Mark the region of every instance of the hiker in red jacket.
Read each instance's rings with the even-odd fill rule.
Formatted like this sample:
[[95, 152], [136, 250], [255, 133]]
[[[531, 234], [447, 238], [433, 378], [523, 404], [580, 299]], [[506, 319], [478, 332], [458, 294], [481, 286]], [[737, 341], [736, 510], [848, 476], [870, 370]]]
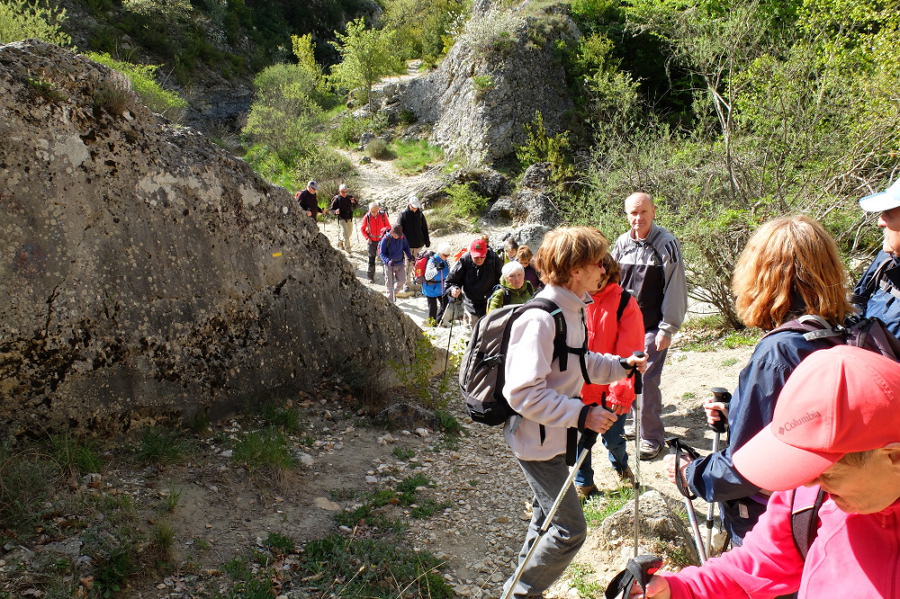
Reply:
[[374, 283], [375, 267], [375, 260], [378, 253], [379, 244], [386, 230], [390, 230], [391, 226], [387, 214], [381, 210], [378, 203], [373, 201], [368, 206], [368, 211], [362, 220], [360, 230], [363, 236], [367, 240], [368, 246], [368, 268], [367, 275], [370, 283]]
[[[619, 286], [620, 266], [608, 253], [602, 260], [606, 273], [601, 279], [599, 288], [591, 292], [593, 303], [586, 305], [585, 312], [589, 350], [597, 353], [629, 356], [644, 349], [644, 327], [642, 314], [635, 298]], [[623, 483], [634, 483], [634, 475], [628, 464], [627, 443], [623, 435], [627, 415], [636, 397], [633, 377], [628, 377], [609, 384], [584, 384], [580, 397], [585, 405], [598, 405], [617, 414], [617, 420], [601, 437], [612, 466]], [[590, 452], [585, 458], [575, 478], [576, 491], [581, 498], [587, 498], [598, 493], [594, 480]]]
[[[645, 596], [636, 584], [629, 596], [658, 599], [711, 597], [720, 598], [768, 598], [797, 592], [798, 599], [859, 597], [900, 598], [900, 390], [900, 364], [875, 352], [847, 345], [815, 351], [797, 367], [783, 389], [771, 422], [732, 456], [738, 472], [755, 486], [774, 491], [764, 514], [739, 547], [706, 562], [702, 567], [689, 567], [676, 574], [660, 574], [649, 581]], [[816, 498], [816, 486], [822, 491], [817, 516], [807, 519], [809, 535], [797, 534], [800, 521], [791, 515], [793, 510], [810, 504], [793, 499], [809, 492]]]

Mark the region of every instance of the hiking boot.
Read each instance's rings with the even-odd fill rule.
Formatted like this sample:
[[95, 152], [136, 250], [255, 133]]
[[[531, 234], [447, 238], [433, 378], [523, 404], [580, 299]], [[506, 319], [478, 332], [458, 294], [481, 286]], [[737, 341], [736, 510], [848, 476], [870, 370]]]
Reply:
[[412, 294], [411, 292], [407, 290], [403, 290], [395, 293], [395, 296], [399, 298], [407, 298], [411, 296]]
[[578, 496], [580, 500], [586, 500], [590, 498], [599, 494], [599, 492], [596, 486], [592, 484], [593, 485], [581, 486], [576, 485], [575, 489]]
[[634, 487], [635, 480], [633, 471], [627, 466], [622, 470], [617, 470], [617, 475], [621, 486], [629, 486]]
[[645, 440], [641, 440], [640, 445], [640, 453], [639, 457], [641, 460], [648, 461], [657, 457], [662, 452], [662, 444], [653, 441]]
[[623, 435], [625, 439], [630, 440], [634, 440], [636, 433], [635, 426], [632, 424], [626, 424], [624, 428]]

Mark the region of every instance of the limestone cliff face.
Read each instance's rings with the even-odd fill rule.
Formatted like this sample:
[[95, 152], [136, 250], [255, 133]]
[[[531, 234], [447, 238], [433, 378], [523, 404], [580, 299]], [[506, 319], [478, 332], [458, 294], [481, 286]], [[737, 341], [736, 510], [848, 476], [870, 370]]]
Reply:
[[565, 72], [556, 52], [556, 41], [581, 35], [572, 21], [563, 15], [542, 19], [520, 16], [514, 11], [490, 10], [483, 14], [473, 14], [465, 30], [436, 71], [414, 80], [397, 92], [398, 99], [388, 99], [413, 112], [421, 120], [434, 124], [431, 139], [450, 155], [463, 155], [473, 164], [490, 164], [509, 157], [527, 139], [523, 126], [533, 120], [537, 110], [542, 113], [547, 132], [552, 135], [561, 130], [564, 114], [575, 107], [566, 87]]
[[419, 329], [384, 299], [359, 285], [347, 261], [331, 248], [314, 223], [298, 210], [289, 192], [259, 179], [250, 168], [191, 130], [174, 128], [145, 109], [118, 73], [54, 46], [35, 41], [0, 46], [0, 373], [0, 434], [51, 429], [125, 429], [143, 420], [189, 416], [277, 396], [291, 397], [329, 377], [385, 369], [386, 358], [402, 361], [413, 353]]

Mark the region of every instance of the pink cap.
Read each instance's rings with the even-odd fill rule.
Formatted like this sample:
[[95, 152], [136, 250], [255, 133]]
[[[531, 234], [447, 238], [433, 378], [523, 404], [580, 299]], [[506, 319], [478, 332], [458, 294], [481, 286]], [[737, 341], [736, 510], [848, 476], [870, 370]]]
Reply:
[[879, 448], [900, 440], [900, 363], [872, 351], [850, 346], [842, 345], [830, 349], [816, 351], [803, 361], [791, 375], [780, 394], [771, 423], [733, 454], [733, 461], [738, 472], [756, 486], [772, 491], [793, 489], [814, 480], [846, 454]]
[[484, 240], [479, 238], [480, 239], [473, 240], [470, 245], [469, 251], [472, 257], [477, 258], [484, 258], [487, 254], [487, 245]]

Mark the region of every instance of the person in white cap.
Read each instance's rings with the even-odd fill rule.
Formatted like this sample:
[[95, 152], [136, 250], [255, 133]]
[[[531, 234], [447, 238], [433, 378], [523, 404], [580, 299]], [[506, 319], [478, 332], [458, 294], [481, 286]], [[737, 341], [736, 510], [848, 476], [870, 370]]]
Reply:
[[306, 189], [301, 191], [296, 194], [295, 198], [299, 203], [301, 210], [305, 211], [306, 215], [314, 219], [323, 211], [318, 204], [317, 194], [318, 184], [314, 179], [308, 182]]
[[879, 318], [895, 336], [900, 337], [900, 180], [897, 180], [885, 191], [864, 197], [858, 203], [865, 212], [880, 212], [877, 225], [882, 228], [884, 233], [883, 247], [855, 287], [851, 301], [860, 311], [862, 316]]
[[[741, 475], [754, 485], [774, 491], [764, 515], [745, 538], [743, 545], [707, 562], [701, 567], [689, 567], [676, 574], [665, 573], [652, 578], [643, 592], [636, 583], [629, 597], [668, 598], [769, 598], [797, 592], [798, 599], [859, 597], [900, 598], [900, 383], [900, 365], [886, 356], [845, 344], [814, 353], [800, 364], [784, 387], [770, 424], [734, 453], [734, 463]], [[800, 508], [811, 507], [814, 511], [806, 520], [807, 528], [800, 526]]]
[[[423, 248], [431, 246], [427, 222], [422, 210], [421, 201], [414, 195], [409, 198], [408, 207], [399, 214], [397, 222], [403, 228], [403, 234], [408, 241], [414, 258], [418, 258]], [[413, 287], [414, 263], [412, 263], [406, 274], [406, 284], [400, 297], [410, 293]]]

